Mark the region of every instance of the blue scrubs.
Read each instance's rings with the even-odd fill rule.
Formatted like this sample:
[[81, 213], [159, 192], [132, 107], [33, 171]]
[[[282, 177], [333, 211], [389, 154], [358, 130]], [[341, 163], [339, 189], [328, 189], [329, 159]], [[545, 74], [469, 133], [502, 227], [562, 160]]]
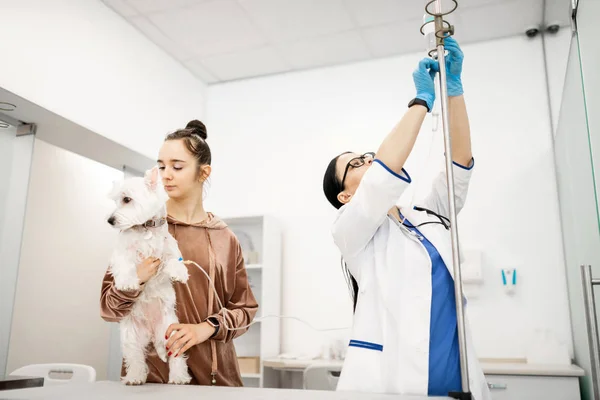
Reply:
[[432, 263], [432, 292], [430, 324], [429, 369], [428, 396], [447, 396], [450, 391], [461, 391], [461, 378], [456, 309], [453, 280], [441, 256], [433, 244], [415, 227], [408, 220], [403, 219], [406, 227], [417, 234], [428, 253]]

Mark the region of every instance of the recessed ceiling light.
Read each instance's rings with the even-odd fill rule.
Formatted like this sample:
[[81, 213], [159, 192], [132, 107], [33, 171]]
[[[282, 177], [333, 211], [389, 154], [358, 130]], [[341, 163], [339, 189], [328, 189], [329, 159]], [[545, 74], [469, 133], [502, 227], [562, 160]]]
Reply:
[[9, 128], [10, 125], [4, 122], [0, 121], [0, 129], [4, 129]]
[[14, 111], [17, 107], [17, 106], [11, 103], [5, 102], [0, 101], [0, 111]]

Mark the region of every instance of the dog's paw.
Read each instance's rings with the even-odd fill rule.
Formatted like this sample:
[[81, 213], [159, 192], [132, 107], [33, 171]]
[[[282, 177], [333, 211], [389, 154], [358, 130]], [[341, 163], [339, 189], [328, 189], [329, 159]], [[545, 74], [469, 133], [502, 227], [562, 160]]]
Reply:
[[119, 285], [115, 284], [115, 288], [121, 291], [136, 291], [140, 290], [140, 286], [139, 283], [134, 283], [136, 284], [129, 284]]
[[[148, 367], [143, 359], [142, 362], [133, 362], [127, 369], [125, 376], [121, 378], [121, 382], [126, 385], [141, 385], [146, 383], [147, 377], [149, 372]], [[125, 355], [126, 360], [129, 359]], [[125, 362], [131, 362], [131, 358], [130, 360]]]
[[178, 262], [172, 262], [169, 269], [169, 273], [171, 280], [176, 282], [187, 283], [189, 278], [189, 274], [187, 268], [184, 263]]
[[125, 375], [127, 376], [121, 378], [121, 382], [126, 385], [130, 386], [143, 385], [146, 381], [146, 377], [135, 376]]
[[171, 384], [181, 385], [185, 384], [189, 384], [191, 380], [191, 377], [187, 371], [187, 366], [186, 369], [182, 371], [170, 371], [169, 375], [169, 379], [168, 383]]
[[140, 290], [139, 280], [136, 275], [135, 277], [128, 277], [124, 279], [119, 279], [115, 278], [115, 288], [121, 291], [135, 291]]

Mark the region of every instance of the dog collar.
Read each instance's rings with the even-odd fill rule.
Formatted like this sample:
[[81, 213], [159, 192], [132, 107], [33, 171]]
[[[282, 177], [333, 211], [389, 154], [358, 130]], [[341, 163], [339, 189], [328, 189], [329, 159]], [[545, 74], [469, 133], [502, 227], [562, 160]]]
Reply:
[[141, 227], [148, 228], [158, 227], [164, 225], [166, 222], [166, 217], [165, 219], [164, 217], [157, 220], [158, 219], [152, 219], [147, 221], [143, 224], [140, 225]]

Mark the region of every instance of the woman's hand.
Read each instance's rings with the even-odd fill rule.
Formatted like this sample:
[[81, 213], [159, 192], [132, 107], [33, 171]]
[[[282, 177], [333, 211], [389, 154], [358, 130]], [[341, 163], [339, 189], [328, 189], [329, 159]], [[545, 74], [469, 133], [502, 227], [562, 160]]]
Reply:
[[210, 338], [215, 331], [215, 328], [206, 322], [199, 324], [172, 324], [169, 326], [165, 335], [165, 339], [168, 339], [166, 346], [166, 350], [169, 351], [168, 356], [172, 354], [176, 357], [184, 353], [193, 346], [204, 342]]
[[464, 55], [460, 47], [455, 39], [451, 37], [444, 38], [444, 43], [445, 49], [449, 52], [445, 59], [445, 63], [447, 72], [447, 80], [448, 96], [454, 97], [462, 95], [464, 92], [461, 78]]
[[434, 78], [439, 68], [438, 62], [430, 58], [424, 58], [419, 64], [417, 68], [413, 73], [413, 79], [417, 93], [416, 97], [426, 102], [430, 112], [433, 108], [433, 104], [435, 100], [435, 91]]
[[149, 257], [144, 260], [140, 263], [136, 265], [136, 270], [138, 278], [141, 285], [148, 281], [151, 277], [155, 275], [161, 262], [161, 260], [157, 258], [153, 257]]

